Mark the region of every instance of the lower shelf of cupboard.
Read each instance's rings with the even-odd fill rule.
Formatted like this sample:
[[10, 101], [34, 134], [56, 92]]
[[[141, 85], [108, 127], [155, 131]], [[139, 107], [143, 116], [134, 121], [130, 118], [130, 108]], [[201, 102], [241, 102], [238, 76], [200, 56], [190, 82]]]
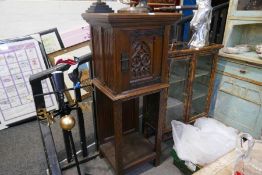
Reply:
[[[155, 159], [156, 157], [156, 152], [154, 152], [154, 148], [153, 144], [152, 144], [140, 134], [136, 132], [131, 133], [126, 135], [123, 135], [122, 144], [122, 152], [123, 170], [126, 171], [133, 167], [137, 166], [138, 165]], [[111, 141], [104, 144], [100, 145], [100, 150], [102, 154], [109, 162], [114, 169], [116, 169], [115, 152], [115, 146], [114, 141]]]

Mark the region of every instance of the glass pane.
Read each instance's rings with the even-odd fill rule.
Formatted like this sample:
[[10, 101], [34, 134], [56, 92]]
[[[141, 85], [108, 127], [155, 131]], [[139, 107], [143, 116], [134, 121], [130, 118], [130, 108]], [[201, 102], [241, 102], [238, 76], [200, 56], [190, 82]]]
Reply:
[[203, 55], [198, 57], [197, 62], [195, 77], [194, 82], [193, 80], [192, 104], [190, 113], [190, 117], [194, 117], [194, 116], [199, 114], [205, 112], [206, 105], [208, 93], [209, 84], [210, 80], [211, 71], [212, 63], [212, 59], [213, 55]]
[[166, 126], [167, 128], [171, 128], [171, 121], [174, 120], [184, 121], [184, 107], [185, 97], [187, 96], [186, 91], [187, 84], [188, 78], [188, 71], [190, 63], [190, 59], [186, 59], [180, 60], [178, 60], [172, 59], [170, 66], [170, 78], [169, 76], [170, 85], [168, 95], [167, 107], [166, 120]]
[[238, 1], [237, 10], [262, 10], [262, 1], [260, 0], [240, 0]]

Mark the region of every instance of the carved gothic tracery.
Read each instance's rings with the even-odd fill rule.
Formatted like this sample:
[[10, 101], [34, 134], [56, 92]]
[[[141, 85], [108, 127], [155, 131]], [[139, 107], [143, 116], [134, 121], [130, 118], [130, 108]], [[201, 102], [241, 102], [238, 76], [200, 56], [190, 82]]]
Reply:
[[135, 79], [142, 78], [146, 76], [150, 75], [151, 69], [150, 71], [151, 63], [151, 54], [149, 46], [143, 41], [136, 41], [132, 44], [133, 52], [131, 59], [131, 79]]

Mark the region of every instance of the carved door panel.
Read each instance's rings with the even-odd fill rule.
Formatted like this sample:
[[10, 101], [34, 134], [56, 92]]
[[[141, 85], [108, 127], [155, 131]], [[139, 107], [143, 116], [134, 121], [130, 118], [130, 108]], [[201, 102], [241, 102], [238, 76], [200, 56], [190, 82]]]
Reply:
[[117, 31], [121, 38], [121, 42], [116, 44], [121, 44], [121, 50], [117, 51], [120, 59], [121, 64], [121, 79], [122, 85], [121, 83], [122, 90], [127, 90], [154, 83], [160, 82], [161, 74], [161, 68], [163, 40], [162, 35], [163, 37], [163, 30], [160, 28], [153, 28], [148, 29], [136, 29], [138, 30], [130, 29], [124, 29]]

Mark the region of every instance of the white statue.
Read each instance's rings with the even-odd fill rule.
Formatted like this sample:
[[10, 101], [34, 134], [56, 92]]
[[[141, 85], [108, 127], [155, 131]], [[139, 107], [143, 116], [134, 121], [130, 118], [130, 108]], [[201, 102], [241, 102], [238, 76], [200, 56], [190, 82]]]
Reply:
[[197, 6], [198, 6], [198, 10], [194, 11], [194, 15], [193, 18], [190, 23], [190, 27], [193, 32], [193, 34], [191, 40], [190, 39], [189, 44], [190, 48], [200, 48], [205, 46], [209, 44], [209, 34], [210, 26], [212, 15], [212, 11], [211, 0], [196, 0]]

